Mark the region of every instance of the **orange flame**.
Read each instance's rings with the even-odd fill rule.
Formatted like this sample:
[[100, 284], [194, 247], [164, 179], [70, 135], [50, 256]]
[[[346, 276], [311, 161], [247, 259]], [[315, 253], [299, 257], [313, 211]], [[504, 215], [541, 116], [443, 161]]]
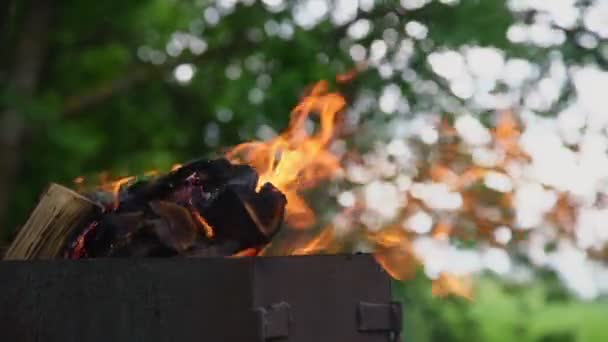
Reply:
[[119, 196], [120, 190], [123, 186], [136, 179], [136, 177], [132, 176], [127, 176], [129, 177], [124, 177], [117, 180], [108, 182], [101, 185], [101, 190], [107, 191], [111, 193], [113, 197], [113, 207], [116, 208], [119, 206], [119, 200], [120, 202]]
[[334, 240], [333, 230], [330, 226], [329, 228], [324, 228], [318, 236], [311, 240], [303, 246], [297, 248], [290, 254], [295, 255], [303, 255], [318, 254], [327, 251], [331, 244]]
[[257, 256], [259, 252], [258, 249], [254, 248], [248, 248], [238, 252], [231, 256], [229, 257], [233, 258], [250, 257]]
[[473, 292], [472, 279], [469, 277], [458, 277], [454, 275], [447, 273], [441, 273], [438, 279], [433, 281], [432, 290], [432, 295], [440, 297], [445, 297], [451, 295], [455, 295], [469, 300], [473, 300]]
[[[119, 204], [119, 193], [122, 187], [138, 179], [136, 176], [130, 176], [113, 179], [107, 171], [99, 173], [98, 185], [94, 186], [111, 194], [113, 198], [112, 208], [117, 208]], [[78, 191], [83, 191], [90, 190], [91, 184], [87, 184], [87, 179], [83, 176], [78, 176], [72, 181]], [[147, 178], [159, 176], [162, 172], [156, 169], [152, 169], [143, 172], [143, 176]], [[174, 171], [182, 167], [182, 164], [173, 164], [170, 171]]]
[[[229, 151], [226, 156], [232, 162], [252, 165], [259, 174], [258, 189], [266, 183], [271, 183], [287, 197], [286, 220], [293, 228], [308, 228], [316, 222], [315, 213], [302, 197], [302, 191], [314, 187], [322, 181], [329, 179], [341, 170], [340, 159], [328, 150], [337, 130], [337, 116], [346, 105], [343, 95], [328, 91], [328, 82], [321, 81], [292, 109], [290, 122], [286, 130], [278, 136], [267, 141], [257, 141], [240, 144]], [[379, 231], [367, 234], [364, 238], [371, 246], [377, 261], [394, 279], [403, 280], [412, 278], [423, 261], [415, 253], [412, 239], [413, 233], [407, 232], [399, 226], [387, 226]], [[472, 209], [479, 200], [473, 192], [472, 186], [494, 168], [476, 166], [462, 167], [460, 149], [453, 139], [443, 139], [446, 143], [440, 142], [440, 161], [432, 163], [423, 177], [446, 184], [451, 190], [461, 192], [465, 203], [462, 212], [468, 215], [477, 215]], [[311, 239], [294, 239], [293, 244], [267, 245], [260, 249], [250, 248], [236, 253], [231, 257], [240, 257], [277, 254], [301, 255], [334, 252], [340, 242], [335, 235], [332, 226], [322, 228], [317, 236]], [[508, 158], [524, 156], [517, 141], [521, 133], [520, 126], [512, 112], [506, 111], [501, 113], [496, 127], [492, 132], [494, 136], [494, 144], [506, 152]], [[472, 299], [472, 281], [470, 277], [462, 277], [442, 272], [433, 282], [432, 294], [440, 297], [455, 295]], [[435, 225], [431, 235], [434, 239], [445, 240], [458, 234], [459, 225], [448, 217]], [[105, 181], [101, 188], [114, 195], [114, 205], [118, 206], [120, 188], [136, 177], [126, 177], [110, 182]], [[338, 83], [351, 82], [366, 65], [362, 65], [335, 78]], [[214, 237], [214, 230], [200, 214], [193, 212], [194, 217], [209, 239]], [[439, 128], [443, 138], [454, 136], [458, 132], [444, 119]], [[510, 193], [503, 196], [504, 206], [511, 206]], [[564, 211], [557, 219], [570, 220], [571, 213]], [[83, 184], [85, 178], [79, 177], [74, 181], [79, 186]], [[415, 206], [416, 200], [409, 197], [409, 209]], [[309, 129], [318, 120], [317, 130]], [[154, 176], [158, 172], [152, 171], [145, 175]], [[300, 238], [309, 233], [298, 232]], [[176, 163], [171, 170], [182, 167]]]
[[[341, 111], [345, 104], [345, 100], [340, 94], [328, 92], [327, 82], [322, 81], [315, 85], [309, 95], [305, 96], [302, 100], [293, 110], [288, 128], [280, 135], [266, 142], [251, 142], [238, 145], [227, 153], [227, 157], [233, 162], [250, 164], [259, 172], [258, 188], [268, 182], [272, 184], [284, 193], [287, 199], [286, 214], [286, 220], [293, 228], [306, 228], [315, 223], [315, 214], [301, 196], [300, 191], [314, 186], [323, 180], [330, 178], [341, 168], [336, 156], [329, 152], [329, 145], [335, 133], [336, 127], [335, 123], [337, 114]], [[316, 131], [311, 133], [306, 129], [313, 115], [317, 115], [319, 119], [319, 127]]]
[[200, 224], [204, 231], [205, 235], [208, 239], [212, 239], [215, 235], [213, 227], [208, 223], [206, 219], [195, 210], [193, 210], [192, 213], [196, 221]]
[[374, 245], [374, 256], [377, 261], [386, 271], [390, 275], [395, 279], [401, 280], [410, 279], [415, 273], [416, 268], [419, 262], [415, 255], [409, 239], [406, 233], [398, 226], [387, 228], [377, 233], [369, 235], [368, 238]]
[[354, 81], [360, 73], [368, 68], [368, 63], [366, 62], [363, 62], [359, 63], [353, 68], [344, 73], [343, 73], [336, 75], [336, 81], [339, 83], [348, 83]]

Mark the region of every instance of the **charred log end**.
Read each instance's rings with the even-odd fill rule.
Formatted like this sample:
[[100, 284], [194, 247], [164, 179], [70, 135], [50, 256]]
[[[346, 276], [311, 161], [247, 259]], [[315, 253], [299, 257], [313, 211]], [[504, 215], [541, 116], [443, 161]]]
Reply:
[[102, 211], [100, 206], [75, 192], [58, 184], [51, 184], [41, 197], [39, 202], [7, 251], [4, 257], [6, 259], [26, 260], [31, 259], [52, 259], [60, 256], [66, 244], [78, 228], [94, 220], [98, 219]]

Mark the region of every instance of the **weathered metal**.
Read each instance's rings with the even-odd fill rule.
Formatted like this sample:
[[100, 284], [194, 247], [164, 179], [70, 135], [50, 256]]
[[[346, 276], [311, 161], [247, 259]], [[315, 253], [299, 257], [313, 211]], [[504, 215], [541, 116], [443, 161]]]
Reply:
[[394, 340], [399, 333], [401, 322], [400, 306], [391, 302], [390, 278], [369, 255], [328, 255], [320, 256], [258, 257], [235, 258], [103, 259], [40, 261], [0, 261], [0, 333], [3, 341], [36, 342], [167, 342], [242, 342], [265, 341], [314, 342], [377, 342]]

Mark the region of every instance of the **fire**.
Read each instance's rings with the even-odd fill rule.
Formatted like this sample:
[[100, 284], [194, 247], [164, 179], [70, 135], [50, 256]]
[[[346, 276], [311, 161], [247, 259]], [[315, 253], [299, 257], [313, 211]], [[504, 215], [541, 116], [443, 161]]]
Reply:
[[469, 277], [460, 277], [447, 273], [441, 273], [439, 277], [433, 281], [432, 290], [432, 295], [440, 297], [445, 297], [451, 295], [455, 295], [469, 300], [473, 300], [473, 292], [472, 279]]
[[206, 219], [201, 216], [197, 211], [191, 211], [193, 216], [203, 229], [205, 234], [207, 238], [212, 239], [213, 239], [214, 235], [215, 235], [213, 227], [208, 223]]
[[[256, 141], [243, 143], [229, 150], [225, 156], [232, 162], [251, 165], [259, 173], [258, 190], [266, 183], [271, 183], [287, 197], [285, 220], [289, 225], [304, 234], [284, 245], [273, 242], [260, 249], [249, 248], [237, 253], [233, 257], [285, 254], [296, 255], [327, 253], [346, 249], [332, 226], [326, 226], [313, 238], [305, 228], [310, 228], [316, 221], [315, 213], [302, 196], [303, 191], [314, 187], [323, 181], [330, 179], [342, 170], [340, 158], [330, 151], [330, 146], [337, 133], [338, 116], [346, 104], [344, 97], [338, 93], [329, 91], [327, 82], [321, 80], [312, 89], [293, 109], [288, 127], [279, 135], [267, 141]], [[395, 279], [404, 280], [412, 278], [423, 261], [414, 250], [414, 234], [405, 230], [399, 225], [389, 225], [372, 233], [359, 234], [358, 239], [369, 244], [378, 263]], [[441, 159], [432, 163], [422, 178], [446, 184], [451, 191], [461, 192], [463, 199], [462, 213], [473, 216], [476, 204], [480, 199], [468, 192], [472, 185], [480, 181], [491, 171], [500, 170], [504, 163], [493, 168], [486, 168], [478, 166], [457, 167], [459, 154], [458, 145], [453, 139], [443, 139], [447, 142], [440, 146]], [[500, 116], [496, 128], [492, 131], [495, 145], [501, 147], [510, 158], [523, 157], [517, 142], [520, 135], [520, 128], [512, 112], [503, 112]], [[437, 296], [455, 295], [470, 299], [472, 295], [471, 278], [457, 276], [443, 272], [433, 282], [432, 293]], [[448, 217], [435, 224], [430, 235], [433, 239], [446, 241], [459, 234], [458, 224]], [[112, 194], [115, 209], [119, 203], [119, 194], [122, 187], [132, 182], [135, 177], [127, 177], [105, 182], [101, 187]], [[204, 217], [195, 212], [192, 216], [210, 240], [215, 236], [214, 229]], [[454, 137], [458, 132], [446, 121], [442, 121], [438, 128], [444, 138]], [[410, 197], [401, 217], [406, 217], [413, 207], [426, 207], [418, 200]], [[337, 77], [339, 83], [352, 81], [363, 66]], [[566, 221], [570, 217], [564, 208], [558, 219]], [[79, 187], [84, 183], [84, 177], [78, 177], [75, 181]], [[149, 171], [146, 176], [156, 176], [158, 171]], [[476, 224], [488, 222], [472, 217]], [[355, 216], [365, 208], [353, 210]], [[172, 171], [178, 169], [181, 165], [173, 165]], [[312, 129], [316, 122], [316, 129]]]
[[327, 251], [330, 246], [334, 241], [333, 230], [331, 227], [325, 227], [319, 235], [304, 245], [299, 247], [292, 251], [291, 255], [303, 255], [318, 254]]
[[369, 66], [367, 62], [361, 62], [356, 65], [356, 66], [344, 73], [343, 73], [336, 75], [336, 81], [339, 83], [343, 84], [348, 83], [352, 81], [357, 78], [357, 77], [361, 72], [366, 70]]
[[132, 176], [127, 176], [129, 177], [124, 177], [114, 181], [110, 181], [105, 183], [101, 185], [101, 189], [108, 192], [112, 194], [113, 200], [113, 208], [117, 208], [119, 205], [119, 199], [120, 201], [119, 195], [121, 188], [125, 185], [136, 179], [136, 177]]
[[370, 242], [374, 244], [374, 256], [379, 264], [395, 279], [402, 280], [411, 279], [414, 275], [419, 261], [416, 256], [408, 236], [400, 227], [395, 226], [386, 228], [375, 234], [370, 234], [367, 238]]
[[[139, 178], [135, 176], [128, 176], [116, 178], [111, 178], [108, 172], [103, 172], [98, 175], [98, 185], [94, 186], [102, 191], [109, 193], [112, 197], [112, 206], [106, 209], [116, 209], [119, 205], [120, 199], [120, 192], [122, 188], [132, 183]], [[79, 176], [73, 179], [73, 183], [78, 191], [85, 192], [91, 186], [88, 183], [88, 179], [83, 176]], [[156, 169], [152, 169], [143, 172], [143, 176], [146, 178], [152, 178], [160, 175], [161, 171]], [[174, 171], [180, 168], [183, 164], [173, 164], [170, 170]]]
[[231, 256], [233, 258], [250, 257], [257, 256], [259, 252], [257, 249], [253, 248], [247, 248]]
[[[329, 151], [329, 145], [336, 132], [336, 117], [345, 105], [345, 100], [340, 94], [328, 92], [328, 83], [323, 81], [315, 85], [309, 95], [305, 96], [302, 100], [293, 110], [288, 128], [280, 135], [266, 142], [250, 142], [238, 145], [228, 152], [227, 156], [232, 162], [249, 164], [255, 168], [259, 174], [258, 188], [268, 182], [272, 184], [284, 193], [287, 198], [286, 220], [293, 228], [306, 228], [315, 223], [315, 214], [301, 196], [301, 191], [313, 187], [321, 181], [328, 179], [341, 169], [338, 158]], [[310, 132], [307, 128], [314, 116], [319, 117], [319, 128], [314, 132]]]

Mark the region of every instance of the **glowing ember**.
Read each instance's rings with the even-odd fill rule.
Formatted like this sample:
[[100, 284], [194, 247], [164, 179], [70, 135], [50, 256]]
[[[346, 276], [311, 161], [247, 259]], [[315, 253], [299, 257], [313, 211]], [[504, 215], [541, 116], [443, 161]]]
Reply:
[[210, 224], [196, 211], [191, 211], [192, 214], [196, 221], [200, 224], [204, 231], [205, 235], [208, 239], [213, 239], [214, 235], [214, 231]]
[[244, 257], [250, 257], [257, 256], [259, 252], [258, 249], [254, 248], [247, 248], [229, 257], [237, 258]]

